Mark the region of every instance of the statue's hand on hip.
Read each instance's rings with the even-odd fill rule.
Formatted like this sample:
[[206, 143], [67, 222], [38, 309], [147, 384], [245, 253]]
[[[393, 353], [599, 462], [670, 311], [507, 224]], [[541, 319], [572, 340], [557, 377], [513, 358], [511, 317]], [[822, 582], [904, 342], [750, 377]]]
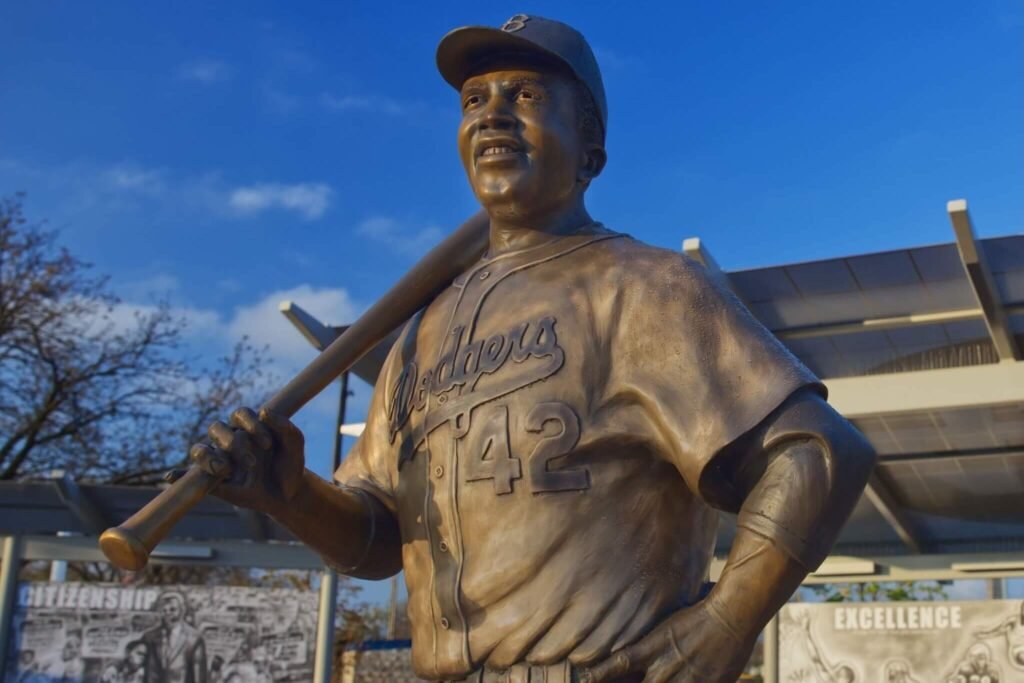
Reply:
[[580, 683], [610, 683], [629, 674], [644, 674], [643, 683], [736, 683], [751, 654], [758, 635], [744, 636], [726, 622], [706, 599], [672, 615], [639, 641], [612, 654], [604, 660], [580, 672]]

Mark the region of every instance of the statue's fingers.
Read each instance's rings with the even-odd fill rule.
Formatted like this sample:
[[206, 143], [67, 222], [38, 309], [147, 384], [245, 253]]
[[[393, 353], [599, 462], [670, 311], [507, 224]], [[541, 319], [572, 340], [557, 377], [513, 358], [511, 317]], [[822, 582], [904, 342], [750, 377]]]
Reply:
[[607, 681], [612, 681], [621, 676], [638, 671], [637, 664], [630, 656], [631, 647], [621, 650], [594, 666], [581, 671], [579, 677], [580, 683], [603, 683]]
[[173, 483], [179, 479], [186, 474], [188, 470], [180, 468], [176, 468], [170, 470], [165, 473], [163, 477], [164, 481], [169, 483]]
[[[646, 637], [630, 646], [611, 654], [609, 657], [588, 670], [592, 678], [588, 679], [581, 676], [581, 682], [589, 680], [593, 683], [600, 683], [604, 681], [611, 681], [630, 673], [643, 673], [647, 672], [649, 665], [665, 652], [666, 631], [659, 629]], [[671, 652], [668, 656], [672, 656], [676, 652]]]
[[671, 683], [696, 683], [710, 679], [698, 677], [692, 668], [688, 667], [684, 667], [684, 669], [676, 673], [671, 678], [663, 679]]
[[235, 431], [221, 421], [215, 421], [208, 427], [207, 434], [217, 448], [226, 451], [231, 451], [235, 436]]
[[302, 432], [286, 417], [278, 413], [272, 412], [265, 409], [260, 409], [259, 418], [262, 423], [267, 426], [277, 440], [288, 450], [301, 449], [304, 444], [304, 438]]
[[218, 421], [210, 425], [208, 432], [211, 439], [218, 448], [229, 453], [239, 462], [243, 464], [248, 468], [254, 467], [256, 463], [256, 457], [253, 452], [252, 443], [247, 432], [230, 428], [222, 422]]
[[681, 659], [675, 651], [670, 650], [656, 657], [645, 669], [644, 683], [667, 683], [679, 680], [690, 680], [686, 676], [690, 669], [685, 660]]
[[243, 407], [233, 411], [228, 421], [230, 425], [244, 430], [250, 435], [257, 447], [263, 450], [267, 450], [271, 448], [273, 444], [273, 439], [271, 433], [263, 423], [261, 423], [256, 413], [253, 410]]
[[221, 478], [228, 475], [233, 470], [230, 456], [226, 453], [207, 444], [199, 443], [191, 447], [189, 454], [190, 459], [195, 465], [214, 477]]

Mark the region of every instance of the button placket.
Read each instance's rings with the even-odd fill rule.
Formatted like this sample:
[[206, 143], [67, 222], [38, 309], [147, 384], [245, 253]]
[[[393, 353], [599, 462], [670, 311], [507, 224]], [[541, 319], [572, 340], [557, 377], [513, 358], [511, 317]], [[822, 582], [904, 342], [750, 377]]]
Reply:
[[[427, 514], [431, 517], [431, 530], [428, 534], [431, 559], [433, 563], [433, 598], [435, 606], [435, 634], [438, 658], [457, 656], [469, 665], [468, 633], [459, 596], [464, 551], [461, 537], [460, 512], [457, 506], [459, 483], [458, 467], [460, 456], [453, 431], [456, 425], [449, 424], [434, 431], [431, 437], [430, 461], [423, 471], [429, 489]], [[476, 314], [481, 298], [500, 278], [501, 273], [489, 268], [467, 278], [445, 334], [444, 339], [448, 338], [455, 326], [464, 325], [469, 330], [466, 343], [472, 338]], [[450, 410], [452, 403], [460, 400], [460, 388], [435, 397], [428, 403], [439, 409]]]

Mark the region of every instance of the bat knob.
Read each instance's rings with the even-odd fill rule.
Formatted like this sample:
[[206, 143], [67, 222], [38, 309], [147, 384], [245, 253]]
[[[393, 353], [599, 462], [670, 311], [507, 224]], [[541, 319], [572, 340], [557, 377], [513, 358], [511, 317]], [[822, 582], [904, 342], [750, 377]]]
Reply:
[[139, 570], [145, 567], [149, 558], [149, 549], [133, 534], [119, 527], [113, 527], [102, 533], [99, 539], [100, 548], [106, 557], [117, 567], [127, 570]]

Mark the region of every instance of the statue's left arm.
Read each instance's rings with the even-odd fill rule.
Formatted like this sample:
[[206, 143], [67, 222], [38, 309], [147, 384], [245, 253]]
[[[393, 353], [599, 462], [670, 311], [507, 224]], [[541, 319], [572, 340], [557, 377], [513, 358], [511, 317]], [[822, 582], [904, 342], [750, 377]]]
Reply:
[[874, 451], [861, 434], [812, 390], [799, 390], [753, 430], [720, 456], [716, 467], [743, 499], [737, 521], [737, 534], [719, 581], [705, 599], [672, 615], [640, 641], [616, 653], [584, 673], [580, 680], [601, 683], [630, 672], [644, 672], [646, 681], [731, 682], [737, 680], [748, 659], [759, 633], [805, 578], [823, 562], [858, 499], [875, 463]]

